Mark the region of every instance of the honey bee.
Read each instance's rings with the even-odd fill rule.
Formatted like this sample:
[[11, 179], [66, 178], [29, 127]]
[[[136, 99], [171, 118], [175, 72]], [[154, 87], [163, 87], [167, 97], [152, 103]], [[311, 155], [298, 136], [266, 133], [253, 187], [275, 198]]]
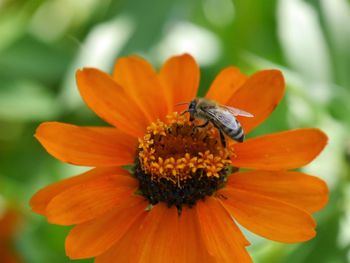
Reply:
[[190, 121], [193, 121], [195, 119], [200, 119], [205, 121], [205, 123], [195, 127], [201, 128], [206, 127], [210, 122], [217, 128], [220, 134], [221, 143], [223, 147], [226, 147], [225, 135], [238, 142], [243, 142], [244, 138], [244, 132], [239, 122], [235, 117], [237, 116], [250, 117], [254, 117], [252, 114], [236, 108], [224, 105], [220, 105], [214, 101], [203, 98], [194, 98], [191, 102], [187, 103], [190, 107], [181, 114], [190, 113]]

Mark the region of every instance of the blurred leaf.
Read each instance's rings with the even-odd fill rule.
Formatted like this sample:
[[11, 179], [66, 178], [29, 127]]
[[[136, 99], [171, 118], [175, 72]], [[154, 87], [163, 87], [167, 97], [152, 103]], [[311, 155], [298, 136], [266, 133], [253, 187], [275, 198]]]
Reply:
[[27, 80], [13, 80], [11, 81], [1, 80], [0, 97], [0, 119], [16, 121], [41, 120], [52, 119], [58, 114], [59, 110], [58, 106], [55, 102], [55, 98], [48, 91], [45, 87], [33, 81]]
[[31, 17], [40, 5], [44, 0], [32, 0], [30, 1], [8, 1], [12, 3], [6, 6], [2, 9], [0, 9], [0, 51], [11, 45], [14, 42], [24, 33]]
[[333, 96], [329, 105], [329, 110], [330, 114], [337, 119], [341, 120], [349, 129], [350, 127], [350, 115], [348, 114], [350, 111], [350, 105], [349, 101], [350, 95], [350, 90], [343, 87], [335, 86], [331, 87], [336, 91], [333, 95]]
[[49, 45], [43, 42], [42, 42], [30, 35], [24, 35], [9, 47], [1, 52], [0, 53], [0, 67], [1, 69], [0, 76], [11, 77], [15, 79], [22, 78], [34, 78], [37, 80], [51, 84], [60, 80], [61, 76], [66, 69], [73, 54], [73, 50], [61, 47], [58, 45]]
[[282, 62], [282, 56], [277, 37], [277, 30], [275, 12], [277, 0], [256, 1], [236, 0], [234, 1], [235, 15], [233, 22], [223, 33], [222, 38], [225, 45], [225, 55], [223, 59], [228, 59], [233, 64], [241, 66], [240, 56], [242, 51], [248, 51], [278, 63]]
[[134, 34], [132, 36], [122, 52], [123, 55], [128, 55], [132, 53], [143, 51], [143, 52], [147, 51], [158, 41], [166, 23], [169, 18], [169, 16], [172, 12], [175, 5], [179, 7], [182, 5], [186, 5], [186, 1], [183, 0], [179, 1], [174, 1], [152, 0], [146, 1], [130, 0], [132, 1], [125, 1], [124, 12], [130, 13], [135, 20], [135, 25], [136, 29]]
[[20, 237], [18, 237], [17, 245], [26, 259], [25, 263], [45, 263], [49, 262], [54, 263], [70, 262], [83, 263], [93, 262], [93, 260], [71, 260], [65, 255], [64, 242], [70, 228], [71, 227], [65, 227], [54, 225], [50, 225], [45, 222], [42, 219], [38, 220], [40, 216], [35, 216], [35, 218], [32, 217], [28, 218], [26, 229], [22, 232]]

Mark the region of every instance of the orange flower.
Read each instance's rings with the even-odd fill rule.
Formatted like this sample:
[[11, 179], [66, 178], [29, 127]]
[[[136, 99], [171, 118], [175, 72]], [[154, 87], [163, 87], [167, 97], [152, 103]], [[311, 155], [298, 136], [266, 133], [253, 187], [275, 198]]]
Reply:
[[[319, 154], [327, 143], [327, 136], [319, 129], [307, 128], [276, 133], [251, 139], [238, 143], [227, 139], [229, 145], [225, 148], [220, 142], [217, 130], [211, 125], [199, 129], [184, 116], [173, 112], [184, 110], [175, 104], [189, 101], [196, 97], [199, 81], [199, 67], [191, 56], [187, 54], [170, 58], [157, 73], [148, 62], [137, 56], [121, 58], [117, 62], [112, 76], [93, 68], [85, 68], [77, 72], [77, 82], [81, 95], [88, 106], [98, 115], [114, 127], [80, 127], [69, 124], [50, 122], [40, 124], [35, 136], [50, 154], [62, 161], [74, 164], [95, 167], [87, 172], [49, 186], [39, 191], [30, 202], [34, 211], [47, 217], [50, 223], [65, 225], [75, 225], [66, 239], [66, 254], [73, 259], [95, 257], [97, 262], [252, 262], [245, 248], [249, 243], [238, 228], [236, 222], [255, 233], [272, 240], [289, 243], [306, 241], [314, 237], [316, 224], [311, 215], [322, 208], [327, 202], [328, 192], [326, 184], [318, 178], [299, 172], [286, 171], [307, 164]], [[284, 78], [278, 70], [265, 70], [248, 77], [242, 74], [237, 68], [229, 67], [220, 72], [208, 91], [206, 97], [224, 105], [230, 105], [252, 113], [254, 118], [238, 118], [246, 134], [267, 118], [282, 98], [284, 91]], [[131, 164], [133, 168], [132, 174], [121, 167]], [[237, 172], [240, 167], [252, 169], [244, 172]]]

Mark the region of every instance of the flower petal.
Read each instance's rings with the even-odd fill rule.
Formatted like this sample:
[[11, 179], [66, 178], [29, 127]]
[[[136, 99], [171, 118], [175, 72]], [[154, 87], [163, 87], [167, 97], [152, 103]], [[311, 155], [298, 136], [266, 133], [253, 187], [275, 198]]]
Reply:
[[225, 207], [240, 224], [249, 230], [257, 234], [272, 240], [288, 243], [302, 242], [313, 238], [316, 234], [314, 229], [316, 225], [315, 222], [309, 214], [303, 210], [283, 202], [250, 192], [233, 188], [224, 188], [218, 192], [221, 197], [222, 202]]
[[[105, 253], [96, 259], [96, 263], [123, 262], [135, 262], [150, 263], [157, 262], [161, 263], [171, 261], [172, 258], [176, 258], [176, 262], [186, 262], [190, 263], [205, 262], [217, 262], [207, 252], [202, 239], [195, 210], [190, 208], [184, 207], [179, 217], [176, 207], [170, 208], [161, 203], [152, 208], [145, 218], [139, 218], [121, 240], [119, 241]], [[133, 247], [132, 251], [130, 248], [131, 243]]]
[[304, 129], [298, 129], [271, 134], [250, 139], [240, 144], [234, 144], [234, 150], [236, 155], [232, 160], [233, 166], [238, 167], [267, 170], [280, 170], [296, 168], [305, 165], [310, 162], [320, 153], [327, 143], [327, 137], [321, 130], [312, 128], [306, 128]]
[[325, 206], [328, 200], [328, 189], [326, 183], [319, 178], [298, 172], [276, 171], [248, 171], [250, 172], [235, 173], [229, 176], [227, 185], [226, 187], [234, 188], [244, 190], [248, 192], [252, 192], [297, 206], [311, 213], [319, 210]]
[[129, 56], [129, 57], [118, 59], [115, 65], [113, 75], [115, 81], [123, 87], [125, 91], [136, 103], [148, 118], [149, 121], [153, 121], [159, 118], [165, 117], [170, 111], [169, 104], [169, 99], [168, 91], [163, 88], [162, 87], [156, 72], [148, 62], [142, 58], [137, 56]]
[[135, 262], [148, 262], [161, 263], [166, 262], [170, 259], [176, 258], [177, 252], [175, 249], [178, 231], [178, 212], [176, 207], [169, 208], [165, 203], [159, 203], [152, 208], [139, 230], [141, 239], [137, 240], [143, 245], [140, 247], [139, 256], [140, 260]]
[[238, 90], [230, 99], [227, 104], [248, 112], [254, 115], [254, 118], [238, 117], [238, 118], [246, 134], [264, 121], [272, 112], [282, 98], [284, 93], [284, 85], [285, 87], [283, 76], [279, 70], [265, 70], [264, 71], [260, 71], [251, 76]]
[[133, 163], [135, 149], [137, 142], [135, 138], [120, 131], [115, 128], [100, 128], [80, 127], [68, 124], [53, 122], [47, 122], [40, 125], [37, 130], [35, 136], [50, 154], [62, 161], [78, 165], [91, 166], [118, 166]]
[[206, 200], [197, 202], [195, 207], [200, 225], [202, 235], [208, 251], [212, 255], [217, 259], [217, 262], [252, 262], [244, 246], [250, 243], [244, 238], [244, 237], [230, 216], [220, 204], [220, 202], [214, 198], [207, 198]]
[[45, 215], [47, 206], [50, 201], [56, 196], [64, 191], [82, 183], [84, 183], [99, 177], [101, 176], [115, 174], [123, 175], [127, 175], [128, 172], [118, 167], [106, 167], [102, 168], [96, 168], [88, 171], [79, 175], [71, 177], [50, 185], [40, 190], [32, 197], [30, 201], [30, 205], [33, 211], [39, 214]]
[[241, 73], [239, 69], [234, 67], [229, 67], [222, 70], [217, 76], [210, 87], [206, 96], [206, 98], [211, 99], [223, 105], [227, 105], [230, 99], [233, 95], [244, 83], [248, 79], [245, 75]]
[[215, 257], [208, 252], [202, 236], [196, 210], [192, 208], [184, 207], [183, 206], [181, 214], [179, 218], [179, 225], [177, 245], [177, 256], [178, 262], [186, 262], [190, 263], [205, 262], [216, 262]]
[[129, 97], [126, 91], [120, 86], [107, 74], [97, 69], [89, 68], [84, 68], [83, 70], [79, 70], [76, 74], [77, 84], [82, 97], [86, 103], [96, 114], [109, 123], [117, 127], [123, 131], [136, 137], [142, 137], [146, 128], [149, 124], [149, 121], [139, 106], [135, 103], [133, 99]]
[[145, 209], [148, 203], [141, 196], [130, 196], [122, 203], [117, 207], [96, 219], [87, 222], [76, 226], [72, 229], [67, 237], [65, 245], [67, 255], [72, 259], [79, 259], [99, 256], [106, 251], [122, 237], [129, 229], [132, 224], [141, 216], [145, 216], [146, 212]]
[[137, 189], [137, 181], [130, 176], [124, 176], [117, 174], [113, 174], [111, 175], [105, 175], [74, 186], [54, 197], [48, 205], [46, 211], [47, 218], [50, 223], [65, 225], [79, 224], [95, 218], [115, 207], [128, 196], [129, 196]]
[[[140, 253], [142, 245], [140, 241], [144, 238], [140, 232], [140, 226], [144, 223], [145, 219], [149, 213], [143, 213], [142, 216], [139, 216], [120, 240], [119, 240], [110, 248], [104, 253], [96, 257], [94, 263], [100, 263], [123, 262], [140, 262]], [[129, 248], [132, 244], [132, 249]], [[146, 261], [141, 261], [144, 263]]]
[[[175, 56], [166, 61], [162, 67], [159, 74], [160, 79], [164, 86], [169, 91], [170, 95], [170, 102], [173, 110], [177, 103], [188, 102], [195, 98], [196, 96], [199, 84], [200, 74], [199, 66], [190, 54], [184, 54], [179, 56]], [[176, 106], [175, 110], [179, 112], [185, 107]]]

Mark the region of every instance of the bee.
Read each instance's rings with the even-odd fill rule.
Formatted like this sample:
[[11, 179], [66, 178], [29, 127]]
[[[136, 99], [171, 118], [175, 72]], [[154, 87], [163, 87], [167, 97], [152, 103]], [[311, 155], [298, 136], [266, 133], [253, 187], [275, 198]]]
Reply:
[[239, 122], [235, 117], [237, 116], [250, 117], [254, 117], [252, 114], [236, 108], [224, 105], [220, 105], [214, 101], [203, 98], [194, 98], [191, 102], [187, 103], [180, 103], [183, 104], [189, 104], [188, 109], [181, 113], [184, 114], [188, 112], [190, 115], [190, 121], [193, 121], [195, 119], [200, 119], [205, 121], [205, 123], [195, 127], [200, 128], [206, 127], [210, 122], [217, 128], [220, 134], [220, 138], [222, 146], [226, 147], [225, 135], [238, 142], [243, 142], [244, 138], [244, 132]]

